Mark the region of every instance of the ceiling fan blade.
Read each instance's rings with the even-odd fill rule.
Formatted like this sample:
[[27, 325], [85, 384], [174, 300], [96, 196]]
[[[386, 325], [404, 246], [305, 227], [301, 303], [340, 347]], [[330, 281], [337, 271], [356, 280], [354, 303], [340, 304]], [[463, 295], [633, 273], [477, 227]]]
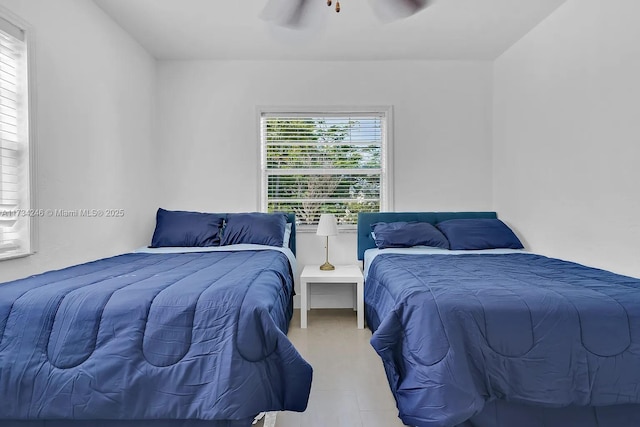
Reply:
[[284, 27], [297, 28], [304, 26], [308, 7], [312, 0], [269, 0], [261, 15], [263, 19]]
[[433, 0], [371, 0], [372, 7], [379, 17], [384, 21], [391, 21], [408, 17], [431, 5], [436, 1]]

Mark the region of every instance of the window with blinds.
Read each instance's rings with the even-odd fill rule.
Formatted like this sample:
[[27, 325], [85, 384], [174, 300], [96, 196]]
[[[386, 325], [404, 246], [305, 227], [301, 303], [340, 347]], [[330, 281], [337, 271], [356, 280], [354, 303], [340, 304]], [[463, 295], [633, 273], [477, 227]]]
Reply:
[[24, 31], [0, 16], [0, 259], [22, 255], [30, 253], [30, 233], [32, 212], [30, 210], [29, 157], [27, 75], [26, 41]]
[[301, 226], [317, 224], [321, 213], [335, 213], [340, 226], [356, 225], [358, 212], [376, 212], [386, 208], [387, 122], [388, 112], [354, 112], [286, 113], [261, 112], [262, 180], [262, 209], [270, 212], [277, 211], [294, 212]]

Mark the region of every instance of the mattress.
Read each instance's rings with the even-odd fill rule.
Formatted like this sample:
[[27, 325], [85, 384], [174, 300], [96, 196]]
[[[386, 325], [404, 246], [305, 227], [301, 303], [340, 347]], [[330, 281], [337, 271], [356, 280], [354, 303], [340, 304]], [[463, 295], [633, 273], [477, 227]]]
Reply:
[[365, 287], [365, 313], [373, 334], [371, 343], [382, 359], [402, 420], [410, 426], [498, 426], [521, 425], [508, 415], [513, 408], [520, 407], [531, 416], [543, 408], [551, 417], [537, 426], [635, 426], [639, 420], [640, 386], [640, 280], [568, 262], [527, 253], [404, 254], [384, 252], [370, 262]]
[[131, 253], [46, 273], [0, 285], [0, 419], [22, 425], [18, 420], [38, 423], [42, 420], [99, 420], [106, 425], [114, 421], [148, 420], [144, 425], [165, 425], [177, 420], [181, 426], [248, 426], [259, 412], [283, 410], [301, 411], [306, 408], [313, 372], [286, 337], [292, 310], [293, 279], [288, 256], [277, 250], [229, 250], [217, 252], [169, 253]]

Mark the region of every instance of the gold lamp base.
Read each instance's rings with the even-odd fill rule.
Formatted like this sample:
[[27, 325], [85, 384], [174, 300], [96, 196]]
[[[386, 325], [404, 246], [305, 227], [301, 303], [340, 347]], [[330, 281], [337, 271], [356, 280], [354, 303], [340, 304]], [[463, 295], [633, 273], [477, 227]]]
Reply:
[[329, 243], [328, 236], [326, 236], [326, 259], [325, 263], [320, 266], [320, 270], [325, 271], [330, 271], [335, 270], [335, 267], [331, 264], [329, 263], [328, 259]]
[[327, 271], [335, 270], [335, 267], [327, 261], [328, 262], [326, 262], [320, 266], [320, 270]]

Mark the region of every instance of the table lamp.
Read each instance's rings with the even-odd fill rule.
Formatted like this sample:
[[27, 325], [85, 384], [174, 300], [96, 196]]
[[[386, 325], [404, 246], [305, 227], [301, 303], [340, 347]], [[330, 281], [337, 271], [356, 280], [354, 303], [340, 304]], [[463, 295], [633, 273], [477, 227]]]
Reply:
[[331, 214], [321, 214], [318, 225], [316, 234], [320, 236], [326, 236], [326, 262], [320, 266], [320, 270], [333, 270], [336, 268], [331, 264], [329, 263], [328, 256], [329, 247], [328, 240], [329, 236], [334, 236], [338, 234], [337, 221], [335, 215]]

